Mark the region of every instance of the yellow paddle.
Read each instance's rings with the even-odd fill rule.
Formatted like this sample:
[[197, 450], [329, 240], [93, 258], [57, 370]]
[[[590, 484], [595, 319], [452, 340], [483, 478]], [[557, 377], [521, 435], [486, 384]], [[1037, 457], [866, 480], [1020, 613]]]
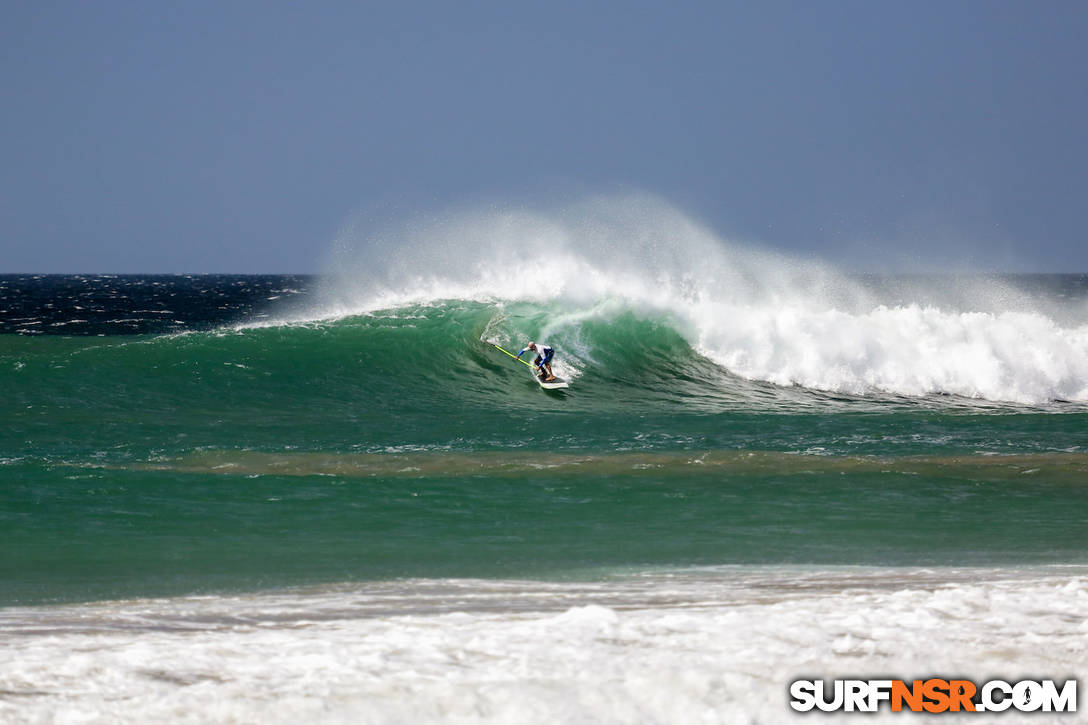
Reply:
[[516, 355], [504, 349], [497, 344], [491, 343], [494, 347], [510, 357], [515, 359], [531, 368], [534, 366], [526, 360], [523, 360]]

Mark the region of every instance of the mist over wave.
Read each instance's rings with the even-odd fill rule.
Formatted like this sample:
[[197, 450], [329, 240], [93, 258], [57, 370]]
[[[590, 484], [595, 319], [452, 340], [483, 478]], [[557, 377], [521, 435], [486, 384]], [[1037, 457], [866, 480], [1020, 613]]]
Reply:
[[[1008, 279], [976, 277], [858, 277], [819, 262], [723, 239], [663, 200], [644, 195], [587, 200], [553, 210], [474, 208], [406, 222], [375, 224], [356, 219], [341, 231], [332, 254], [333, 271], [312, 317], [334, 318], [457, 300], [493, 303], [500, 312], [512, 303], [537, 305], [537, 327], [515, 333], [561, 343], [574, 358], [592, 359], [597, 352], [581, 343], [583, 327], [628, 315], [669, 325], [698, 353], [733, 374], [752, 380], [858, 395], [882, 393], [915, 396], [938, 393], [1001, 401], [1035, 403], [1056, 400], [1088, 401], [1088, 297], [1025, 289]], [[504, 340], [515, 332], [498, 324], [488, 330]], [[633, 339], [628, 353], [639, 355], [639, 340]]]

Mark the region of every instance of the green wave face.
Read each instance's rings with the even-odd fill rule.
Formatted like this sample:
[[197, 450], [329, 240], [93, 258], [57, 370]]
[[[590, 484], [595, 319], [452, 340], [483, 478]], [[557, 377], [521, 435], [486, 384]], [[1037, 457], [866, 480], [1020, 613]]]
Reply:
[[[285, 414], [349, 421], [382, 411], [401, 419], [417, 414], [447, 415], [466, 406], [479, 411], [513, 409], [532, 404], [549, 404], [532, 383], [526, 367], [497, 352], [487, 339], [518, 349], [547, 321], [548, 315], [527, 309], [519, 313], [476, 302], [396, 309], [332, 322], [141, 338], [4, 338], [0, 367], [12, 412], [34, 409], [149, 417], [187, 416], [190, 424], [213, 417], [259, 425]], [[628, 317], [613, 324], [595, 323], [556, 338], [557, 364], [577, 377], [591, 375], [585, 392], [607, 390], [610, 396], [631, 386], [650, 388], [689, 367], [720, 376], [711, 365], [699, 361], [676, 333], [662, 324]], [[628, 402], [638, 402], [640, 395], [626, 395]], [[399, 420], [387, 420], [386, 425], [396, 429]]]

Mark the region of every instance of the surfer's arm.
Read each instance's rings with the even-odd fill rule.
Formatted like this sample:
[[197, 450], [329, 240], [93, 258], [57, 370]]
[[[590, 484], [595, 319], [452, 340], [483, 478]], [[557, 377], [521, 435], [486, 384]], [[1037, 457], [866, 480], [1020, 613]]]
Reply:
[[517, 355], [516, 357], [520, 360], [520, 356], [525, 353], [528, 349], [529, 348], [523, 348]]

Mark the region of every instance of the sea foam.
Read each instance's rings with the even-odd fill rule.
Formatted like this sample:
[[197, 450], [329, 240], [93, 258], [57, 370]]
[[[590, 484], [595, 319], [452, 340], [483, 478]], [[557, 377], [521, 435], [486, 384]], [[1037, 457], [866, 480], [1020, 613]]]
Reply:
[[[1028, 572], [1013, 569], [777, 568], [728, 567], [641, 574], [597, 584], [456, 580], [414, 580], [350, 585], [322, 590], [6, 609], [0, 622], [0, 718], [8, 722], [469, 722], [782, 722], [790, 719], [788, 684], [797, 678], [953, 676], [981, 680], [1074, 677], [1071, 665], [1085, 661], [1087, 586], [1084, 567], [1054, 567]], [[1008, 713], [1001, 721], [1055, 722], [1063, 716]], [[885, 709], [876, 720], [898, 721], [903, 715]]]

